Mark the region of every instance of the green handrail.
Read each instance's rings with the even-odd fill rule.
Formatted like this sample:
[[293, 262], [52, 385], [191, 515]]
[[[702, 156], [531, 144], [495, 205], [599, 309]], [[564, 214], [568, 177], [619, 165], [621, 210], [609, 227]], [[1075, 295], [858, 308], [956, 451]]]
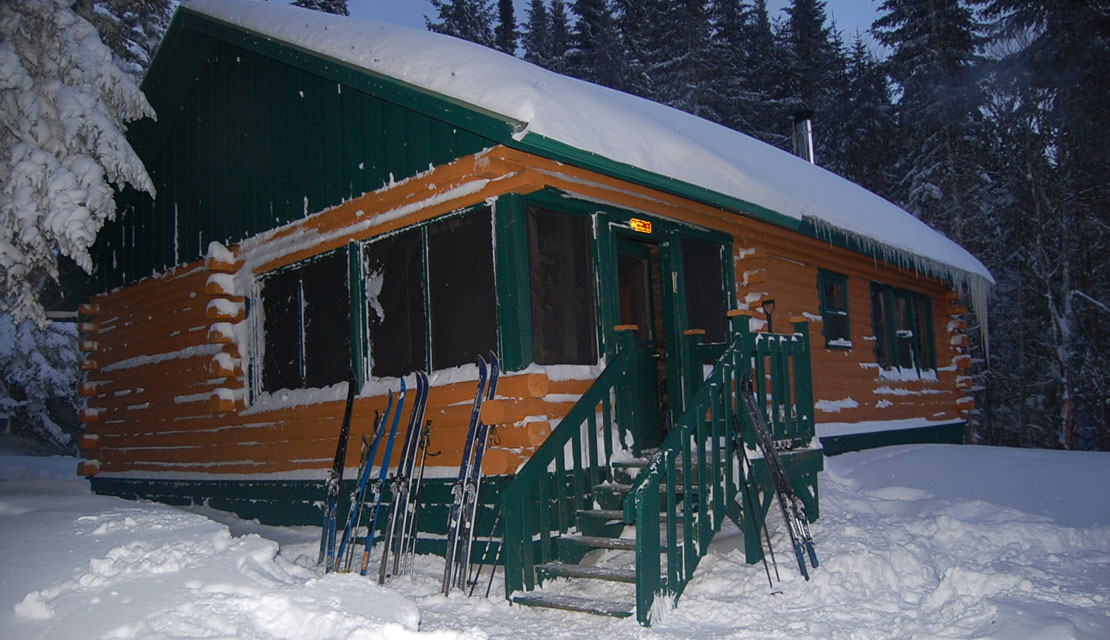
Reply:
[[634, 424], [635, 402], [621, 403], [621, 397], [630, 397], [628, 376], [633, 360], [632, 331], [622, 332], [623, 347], [594, 382], [518, 472], [501, 496], [505, 553], [505, 585], [507, 597], [517, 590], [532, 590], [535, 586], [535, 566], [553, 560], [551, 531], [565, 533], [574, 527], [576, 510], [593, 506], [593, 488], [611, 478], [610, 463], [614, 453], [624, 450], [625, 434], [619, 424]]
[[[639, 623], [648, 625], [656, 596], [667, 595], [676, 603], [715, 534], [719, 530], [738, 495], [738, 468], [731, 452], [732, 436], [730, 426], [733, 413], [741, 408], [736, 393], [744, 370], [757, 369], [757, 394], [763, 407], [780, 418], [775, 422], [777, 439], [793, 438], [807, 443], [813, 434], [813, 407], [809, 369], [808, 324], [796, 322], [794, 335], [751, 335], [745, 318], [735, 323], [733, 339], [696, 392], [647, 467], [637, 479], [624, 503], [624, 521], [636, 526], [636, 606]], [[661, 541], [661, 525], [666, 527], [666, 541]]]

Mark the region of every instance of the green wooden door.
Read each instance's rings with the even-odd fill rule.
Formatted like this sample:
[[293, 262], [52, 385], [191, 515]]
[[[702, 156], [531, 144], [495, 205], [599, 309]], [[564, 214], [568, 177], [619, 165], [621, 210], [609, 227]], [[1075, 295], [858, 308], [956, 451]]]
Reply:
[[634, 380], [632, 384], [638, 407], [638, 424], [625, 426], [632, 432], [636, 452], [657, 447], [665, 436], [667, 387], [666, 383], [667, 353], [665, 335], [668, 323], [663, 310], [658, 246], [619, 236], [616, 240], [617, 288], [619, 303], [619, 325], [636, 325]]

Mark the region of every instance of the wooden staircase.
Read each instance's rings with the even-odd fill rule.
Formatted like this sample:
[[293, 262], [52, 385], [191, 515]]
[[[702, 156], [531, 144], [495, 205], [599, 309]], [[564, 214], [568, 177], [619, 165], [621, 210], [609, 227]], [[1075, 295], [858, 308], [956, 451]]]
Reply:
[[[725, 518], [731, 518], [748, 532], [752, 518], [744, 518], [743, 509], [766, 509], [770, 501], [742, 506], [737, 502], [740, 469], [733, 451], [732, 417], [740, 406], [735, 394], [742, 372], [755, 367], [758, 394], [777, 433], [806, 445], [813, 436], [813, 412], [808, 373], [808, 327], [802, 322], [793, 335], [762, 340], [748, 333], [746, 318], [734, 325], [733, 342], [722, 347], [712, 372], [685, 402], [685, 410], [656, 451], [634, 457], [622, 444], [628, 441], [620, 425], [635, 424], [635, 402], [622, 403], [633, 377], [630, 339], [502, 494], [506, 595], [513, 603], [621, 617], [635, 616], [642, 625], [649, 625], [656, 598], [665, 594], [675, 604]], [[798, 483], [816, 511], [816, 473]], [[748, 561], [758, 560], [748, 545]], [[749, 419], [739, 411], [743, 424]]]

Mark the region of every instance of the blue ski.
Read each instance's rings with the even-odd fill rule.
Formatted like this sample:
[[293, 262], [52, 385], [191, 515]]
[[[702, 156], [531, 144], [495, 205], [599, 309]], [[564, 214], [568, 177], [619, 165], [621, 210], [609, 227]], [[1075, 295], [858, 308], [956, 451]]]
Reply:
[[394, 412], [386, 447], [380, 467], [380, 472], [374, 504], [371, 511], [360, 571], [360, 575], [366, 575], [373, 542], [377, 516], [380, 507], [390, 460], [400, 418], [402, 412], [406, 394], [405, 378], [401, 378], [400, 391], [395, 412]]

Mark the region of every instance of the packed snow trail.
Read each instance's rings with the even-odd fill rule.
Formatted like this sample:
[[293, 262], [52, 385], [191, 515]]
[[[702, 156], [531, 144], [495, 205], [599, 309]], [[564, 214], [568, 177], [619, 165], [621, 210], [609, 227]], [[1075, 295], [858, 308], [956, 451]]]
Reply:
[[[782, 594], [771, 596], [761, 566], [744, 563], [742, 537], [730, 523], [718, 534], [675, 610], [660, 606], [654, 627], [643, 629], [633, 621], [507, 605], [498, 573], [491, 598], [440, 595], [443, 558], [417, 556], [413, 575], [395, 578], [386, 589], [355, 575], [327, 574], [315, 566], [319, 527], [269, 528], [217, 512], [91, 496], [84, 481], [71, 476], [75, 460], [0, 456], [0, 607], [0, 637], [24, 639], [235, 638], [257, 639], [486, 638], [549, 640], [589, 637], [621, 638], [886, 639], [890, 638], [1105, 639], [1110, 635], [1110, 503], [1103, 492], [1110, 474], [1110, 454], [917, 444], [828, 458], [821, 479], [821, 519], [812, 527], [823, 561], [807, 584], [796, 572], [783, 572]], [[788, 543], [782, 522], [768, 522], [777, 549]]]

